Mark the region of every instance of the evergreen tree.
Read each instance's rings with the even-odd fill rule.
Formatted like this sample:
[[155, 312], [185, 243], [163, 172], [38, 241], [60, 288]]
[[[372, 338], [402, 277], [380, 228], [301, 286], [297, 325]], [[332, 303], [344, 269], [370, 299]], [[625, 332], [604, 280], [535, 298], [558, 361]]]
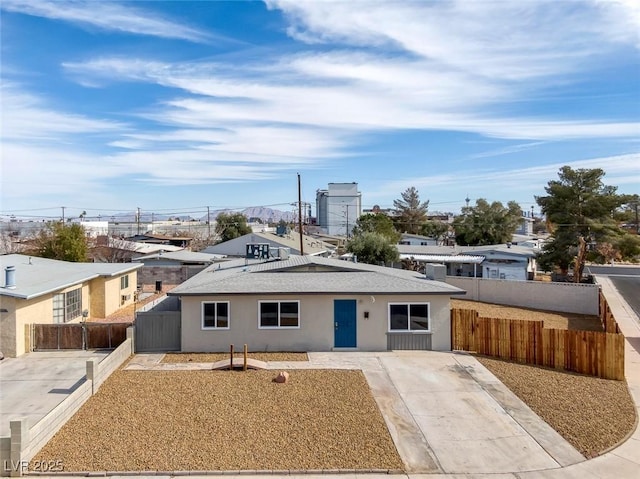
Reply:
[[550, 180], [545, 188], [547, 196], [535, 197], [537, 202], [546, 218], [552, 233], [552, 239], [544, 246], [539, 258], [540, 266], [546, 269], [558, 268], [566, 275], [570, 266], [573, 266], [575, 283], [580, 281], [587, 256], [588, 245], [596, 245], [600, 242], [607, 242], [621, 233], [614, 216], [615, 212], [625, 202], [626, 196], [616, 194], [617, 187], [604, 185], [602, 180], [606, 173], [601, 169], [573, 169], [568, 166], [563, 166], [558, 173], [559, 180]]
[[522, 210], [516, 201], [509, 201], [506, 207], [500, 202], [495, 201], [489, 204], [485, 199], [481, 198], [476, 201], [475, 206], [466, 206], [462, 208], [462, 214], [454, 219], [453, 225], [457, 244], [470, 246], [503, 244], [510, 241], [522, 219]]
[[410, 187], [401, 194], [401, 199], [394, 200], [394, 204], [396, 215], [394, 219], [397, 231], [413, 234], [419, 234], [423, 225], [427, 220], [427, 213], [429, 201], [420, 202], [418, 190], [414, 187]]

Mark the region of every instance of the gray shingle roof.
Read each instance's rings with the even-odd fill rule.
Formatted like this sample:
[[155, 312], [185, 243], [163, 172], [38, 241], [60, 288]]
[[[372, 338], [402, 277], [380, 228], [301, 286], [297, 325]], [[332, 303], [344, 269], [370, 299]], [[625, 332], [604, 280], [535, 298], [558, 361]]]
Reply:
[[[169, 295], [246, 294], [325, 294], [329, 293], [334, 294], [463, 294], [462, 290], [443, 282], [428, 280], [421, 273], [371, 265], [310, 256], [291, 256], [288, 260], [262, 262], [256, 261], [248, 262], [243, 259], [211, 266], [171, 291]], [[316, 268], [309, 272], [308, 268]]]
[[[110, 277], [136, 270], [143, 266], [142, 264], [120, 263], [75, 263], [17, 254], [0, 255], [1, 276], [0, 281], [0, 295], [9, 296], [25, 299], [29, 299], [66, 288], [101, 276]], [[16, 286], [13, 290], [6, 288], [5, 277], [5, 270], [6, 266], [15, 266], [15, 274]]]

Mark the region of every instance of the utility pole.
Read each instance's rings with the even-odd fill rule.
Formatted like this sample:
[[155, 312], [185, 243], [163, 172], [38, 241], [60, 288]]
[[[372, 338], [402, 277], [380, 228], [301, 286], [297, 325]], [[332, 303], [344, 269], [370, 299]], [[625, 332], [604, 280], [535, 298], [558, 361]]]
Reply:
[[348, 241], [349, 239], [349, 205], [347, 204], [345, 205], [346, 209], [346, 237]]
[[211, 236], [211, 232], [210, 213], [210, 208], [211, 207], [207, 206], [207, 218], [208, 234], [208, 238], [209, 240]]
[[298, 172], [297, 176], [298, 180], [298, 221], [299, 225], [300, 245], [300, 252], [301, 256], [304, 255], [303, 246], [304, 242], [303, 241], [302, 216], [302, 212], [301, 191], [301, 182], [300, 175]]
[[138, 206], [137, 211], [136, 217], [137, 227], [137, 233], [139, 236], [140, 232], [140, 209]]
[[67, 208], [63, 206], [61, 207], [62, 211], [62, 222], [64, 225], [65, 219], [65, 208]]

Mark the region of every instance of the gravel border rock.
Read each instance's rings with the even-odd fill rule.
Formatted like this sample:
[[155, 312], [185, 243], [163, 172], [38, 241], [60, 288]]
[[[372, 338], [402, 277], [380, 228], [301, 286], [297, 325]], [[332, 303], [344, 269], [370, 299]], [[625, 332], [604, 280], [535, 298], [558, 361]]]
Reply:
[[451, 308], [472, 309], [478, 311], [480, 317], [499, 318], [525, 320], [540, 320], [544, 321], [544, 327], [551, 329], [560, 329], [602, 331], [602, 324], [597, 316], [580, 314], [538, 310], [518, 307], [473, 301], [469, 300], [451, 299]]
[[489, 370], [536, 413], [587, 458], [598, 456], [627, 438], [637, 427], [636, 409], [626, 382], [604, 379], [541, 367], [522, 364], [481, 356], [475, 356], [477, 360]]
[[321, 470], [334, 469], [365, 470], [400, 470], [403, 465], [362, 372], [354, 370], [295, 370], [286, 384], [274, 384], [275, 371], [131, 371], [117, 370], [35, 457], [33, 461], [61, 460], [65, 471], [172, 471]]

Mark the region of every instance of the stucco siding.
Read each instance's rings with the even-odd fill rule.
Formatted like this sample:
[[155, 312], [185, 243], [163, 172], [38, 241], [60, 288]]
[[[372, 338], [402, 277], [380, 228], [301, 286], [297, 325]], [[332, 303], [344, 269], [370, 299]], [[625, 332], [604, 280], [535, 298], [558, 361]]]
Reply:
[[[388, 313], [388, 304], [401, 302], [429, 302], [433, 350], [450, 350], [450, 317], [448, 296], [424, 295], [345, 295], [258, 295], [182, 296], [182, 349], [186, 352], [208, 352], [228, 350], [230, 344], [240, 347], [246, 343], [251, 351], [331, 351], [334, 346], [334, 299], [351, 299], [356, 301], [357, 333], [357, 349], [363, 351], [381, 351], [387, 349]], [[258, 301], [300, 301], [300, 327], [296, 329], [258, 329]], [[229, 301], [229, 330], [202, 330], [201, 325], [201, 307], [203, 301]]]
[[53, 307], [52, 294], [47, 296], [35, 298], [31, 300], [27, 300], [15, 299], [15, 352], [14, 357], [20, 356], [26, 352], [26, 329], [25, 325], [34, 323], [49, 324], [53, 322]]
[[16, 348], [16, 299], [11, 297], [2, 296], [0, 299], [0, 307], [8, 311], [0, 313], [0, 350], [6, 357], [15, 357], [17, 353]]

